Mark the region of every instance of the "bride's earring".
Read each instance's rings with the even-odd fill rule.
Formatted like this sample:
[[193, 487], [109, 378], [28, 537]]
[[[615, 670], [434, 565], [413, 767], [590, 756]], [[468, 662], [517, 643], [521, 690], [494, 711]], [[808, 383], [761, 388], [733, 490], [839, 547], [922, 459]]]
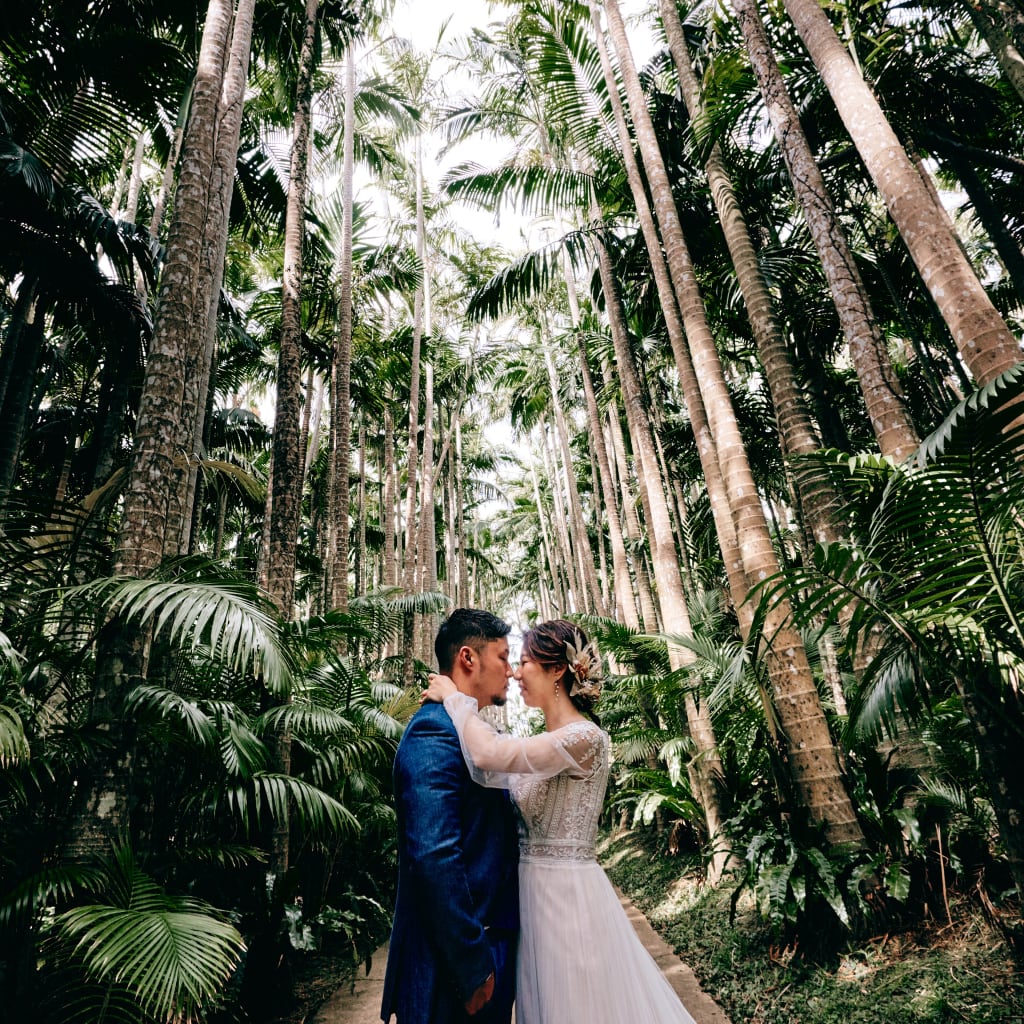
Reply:
[[555, 703], [559, 702], [561, 689], [560, 684], [556, 679], [554, 686], [554, 699]]

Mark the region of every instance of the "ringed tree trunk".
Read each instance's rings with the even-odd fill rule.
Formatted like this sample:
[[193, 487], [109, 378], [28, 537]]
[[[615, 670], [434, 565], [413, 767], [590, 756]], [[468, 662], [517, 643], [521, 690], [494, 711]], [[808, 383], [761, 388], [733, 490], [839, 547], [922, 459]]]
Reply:
[[1017, 0], [972, 0], [964, 6], [995, 57], [1001, 69], [1020, 98], [1024, 103], [1024, 11]]
[[947, 214], [935, 200], [883, 113], [879, 104], [817, 0], [784, 0], [784, 5], [823, 80], [850, 135], [886, 205], [929, 292], [949, 328], [963, 360], [979, 385], [984, 385], [1021, 360], [1020, 345], [985, 292], [951, 228]]
[[338, 278], [338, 326], [335, 350], [332, 429], [334, 443], [331, 482], [331, 524], [327, 535], [334, 538], [330, 560], [331, 568], [329, 606], [344, 612], [348, 606], [349, 519], [350, 511], [349, 478], [351, 459], [351, 413], [350, 390], [353, 319], [352, 290], [353, 254], [354, 152], [355, 46], [353, 42], [349, 47], [345, 67], [345, 88], [342, 183], [342, 238], [337, 270]]
[[[737, 544], [736, 531], [716, 448], [713, 432], [710, 428], [704, 402], [687, 345], [682, 317], [641, 172], [633, 153], [631, 137], [621, 99], [615, 86], [609, 85], [609, 93], [623, 161], [648, 253], [666, 328], [698, 449], [718, 539], [734, 605], [740, 618], [744, 634], [748, 631], [752, 612], [746, 601], [749, 585]], [[595, 35], [604, 74], [609, 84], [616, 81], [596, 8], [592, 4], [591, 11]], [[591, 217], [596, 221], [601, 215], [595, 201], [591, 199]], [[609, 262], [607, 274], [612, 274]]]
[[[418, 547], [420, 563], [418, 572], [420, 589], [424, 591], [437, 592], [437, 563], [435, 517], [434, 414], [434, 386], [433, 363], [428, 360], [424, 368], [424, 403], [422, 477]], [[436, 629], [433, 615], [425, 614], [419, 618], [419, 658], [429, 664], [432, 658], [433, 640]]]
[[[409, 435], [407, 457], [403, 587], [407, 594], [414, 594], [417, 588], [418, 553], [417, 504], [417, 485], [419, 450], [419, 421], [421, 354], [426, 299], [425, 234], [424, 187], [422, 161], [422, 140], [417, 138], [415, 156], [416, 250], [422, 271], [423, 279], [416, 291], [414, 299], [413, 324], [409, 402]], [[403, 680], [408, 687], [413, 682], [415, 643], [415, 621], [412, 613], [407, 613], [403, 639]]]
[[[273, 447], [272, 501], [269, 537], [268, 590], [285, 621], [294, 618], [296, 558], [305, 463], [300, 430], [302, 381], [301, 372], [303, 246], [314, 70], [316, 61], [315, 45], [319, 0], [307, 0], [299, 60], [285, 227], [282, 293], [282, 323], [280, 337]], [[289, 862], [289, 817], [286, 813], [273, 827], [269, 871], [277, 880], [283, 877]], [[290, 736], [286, 728], [271, 737], [272, 770], [285, 775], [290, 771]], [[266, 695], [271, 702], [278, 700], [276, 695]]]
[[557, 458], [552, 449], [551, 430], [545, 418], [540, 424], [540, 435], [545, 473], [551, 492], [555, 534], [564, 564], [568, 587], [569, 602], [574, 611], [585, 611], [584, 583], [580, 575], [579, 561], [574, 550], [557, 469]]
[[[649, 420], [640, 412], [644, 407], [642, 392], [629, 344], [624, 311], [607, 249], [598, 241], [599, 268], [615, 353], [616, 363], [629, 432], [638, 461], [637, 474], [643, 477], [647, 493], [654, 574], [664, 630], [672, 634], [693, 635], [672, 528], [665, 486], [661, 476]], [[687, 726], [698, 753], [688, 770], [692, 788], [704, 811], [709, 838], [713, 849], [708, 880], [716, 884], [728, 864], [729, 852], [721, 845], [720, 830], [725, 817], [722, 803], [721, 783], [724, 774], [717, 750], [717, 743], [706, 702], [698, 704], [688, 687], [684, 699]], [[691, 650], [669, 643], [668, 650], [672, 670], [688, 669], [696, 663], [696, 655]]]
[[198, 304], [195, 309], [192, 328], [196, 339], [196, 359], [186, 375], [178, 449], [189, 454], [188, 464], [183, 470], [184, 488], [174, 493], [164, 554], [171, 557], [188, 550], [199, 474], [198, 462], [192, 454], [202, 452], [205, 433], [206, 407], [216, 339], [217, 318], [229, 228], [229, 215], [237, 164], [244, 101], [248, 78], [255, 0], [238, 0], [230, 47], [224, 72], [216, 121], [216, 141], [210, 188], [210, 204], [205, 243], [202, 250], [201, 274], [205, 278], [204, 295], [207, 305], [205, 319]]
[[[620, 65], [639, 146], [663, 240], [673, 289], [682, 315], [690, 351], [724, 478], [743, 567], [748, 579], [755, 583], [778, 573], [778, 562], [735, 417], [715, 343], [707, 324], [693, 266], [682, 230], [671, 188], [616, 0], [605, 0], [609, 30]], [[765, 620], [765, 634], [773, 639], [767, 662], [777, 710], [787, 739], [790, 767], [799, 797], [812, 821], [823, 823], [829, 842], [862, 846], [864, 838], [842, 778], [838, 758], [800, 636], [792, 626], [789, 601], [782, 601]]]
[[[166, 550], [179, 551], [188, 477], [177, 456], [184, 438], [191, 440], [196, 435], [199, 400], [189, 403], [185, 380], [194, 379], [193, 390], [205, 399], [207, 382], [202, 377], [209, 320], [211, 284], [203, 255], [218, 244], [217, 220], [222, 211], [212, 185], [221, 127], [221, 98], [229, 52], [244, 52], [246, 69], [251, 32], [252, 0], [242, 0], [234, 24], [230, 0], [210, 0], [201, 40], [191, 112], [182, 155], [180, 176], [170, 231], [126, 487], [114, 569], [117, 575], [145, 576], [157, 568]], [[110, 737], [111, 754], [90, 777], [81, 780], [64, 851], [71, 860], [102, 853], [127, 830], [132, 752], [125, 736], [119, 707], [125, 693], [145, 676], [147, 638], [139, 631], [116, 621], [108, 624], [100, 640], [90, 716]]]
[[[654, 600], [645, 552], [645, 547], [653, 554], [653, 545], [645, 545], [643, 530], [636, 506], [636, 499], [632, 488], [629, 462], [626, 451], [618, 406], [614, 404], [608, 408], [607, 419], [608, 435], [615, 463], [618, 467], [619, 487], [622, 498], [622, 519], [625, 538], [634, 554], [634, 567], [641, 620], [645, 633], [657, 633], [660, 629], [657, 606]], [[610, 375], [610, 367], [604, 366], [603, 373], [607, 379]]]
[[631, 629], [640, 631], [640, 623], [633, 591], [628, 561], [608, 454], [601, 423], [601, 418], [589, 365], [584, 335], [577, 331], [577, 342], [592, 445], [597, 457], [597, 468], [604, 505], [612, 557], [614, 585], [613, 604], [619, 611], [622, 621]]
[[578, 596], [584, 608], [602, 616], [606, 614], [598, 580], [596, 575], [592, 552], [583, 515], [582, 505], [569, 446], [567, 426], [558, 391], [558, 379], [549, 345], [544, 345], [544, 356], [550, 388], [555, 433], [566, 483], [567, 521], [575, 552], [582, 590]]
[[390, 402], [385, 398], [383, 416], [383, 464], [382, 468], [384, 480], [381, 515], [384, 536], [383, 569], [382, 573], [384, 586], [388, 588], [396, 587], [398, 583], [395, 518], [397, 487], [397, 466], [395, 454], [395, 438], [393, 414]]
[[750, 0], [732, 0], [751, 63], [795, 192], [825, 272], [863, 394], [867, 411], [882, 454], [901, 462], [916, 450], [920, 440], [910, 420], [901, 388], [894, 371], [863, 282], [822, 175], [812, 153], [768, 39], [756, 5]]

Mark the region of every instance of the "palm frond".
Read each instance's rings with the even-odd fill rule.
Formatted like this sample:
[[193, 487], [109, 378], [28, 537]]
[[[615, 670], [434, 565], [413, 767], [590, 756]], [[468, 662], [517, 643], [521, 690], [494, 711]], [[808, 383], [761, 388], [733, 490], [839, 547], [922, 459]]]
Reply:
[[171, 645], [187, 649], [206, 647], [214, 658], [239, 671], [247, 670], [261, 676], [268, 689], [275, 693], [286, 693], [292, 680], [292, 665], [281, 643], [278, 626], [261, 594], [252, 586], [242, 581], [215, 575], [211, 578], [184, 581], [122, 577], [102, 578], [65, 590], [66, 601], [82, 601], [86, 606], [100, 608], [109, 616], [119, 615], [142, 626], [150, 626]]

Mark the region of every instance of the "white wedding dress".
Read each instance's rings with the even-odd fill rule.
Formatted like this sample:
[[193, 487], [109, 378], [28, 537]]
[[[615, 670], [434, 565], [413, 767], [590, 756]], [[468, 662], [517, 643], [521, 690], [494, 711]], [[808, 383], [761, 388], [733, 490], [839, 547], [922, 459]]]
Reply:
[[477, 714], [477, 701], [458, 692], [445, 699], [444, 706], [455, 723], [472, 778], [485, 787], [508, 788], [520, 814], [520, 893], [521, 933], [517, 971], [516, 1024], [695, 1024], [634, 931], [606, 875], [595, 859], [595, 840], [610, 767], [610, 740], [592, 721], [574, 722], [557, 730], [522, 739], [497, 732]]

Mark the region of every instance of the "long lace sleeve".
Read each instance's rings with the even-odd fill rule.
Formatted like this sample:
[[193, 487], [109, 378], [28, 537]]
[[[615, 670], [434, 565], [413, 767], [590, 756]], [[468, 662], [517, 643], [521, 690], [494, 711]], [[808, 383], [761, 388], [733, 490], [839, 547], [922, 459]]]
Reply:
[[515, 737], [499, 733], [479, 716], [477, 701], [461, 693], [455, 693], [444, 699], [444, 707], [456, 726], [463, 754], [473, 780], [481, 785], [492, 788], [508, 788], [512, 776], [528, 775], [538, 778], [547, 778], [566, 772], [576, 777], [587, 777], [596, 767], [599, 748], [593, 740], [599, 729], [590, 722], [572, 723], [557, 730], [526, 738]]

